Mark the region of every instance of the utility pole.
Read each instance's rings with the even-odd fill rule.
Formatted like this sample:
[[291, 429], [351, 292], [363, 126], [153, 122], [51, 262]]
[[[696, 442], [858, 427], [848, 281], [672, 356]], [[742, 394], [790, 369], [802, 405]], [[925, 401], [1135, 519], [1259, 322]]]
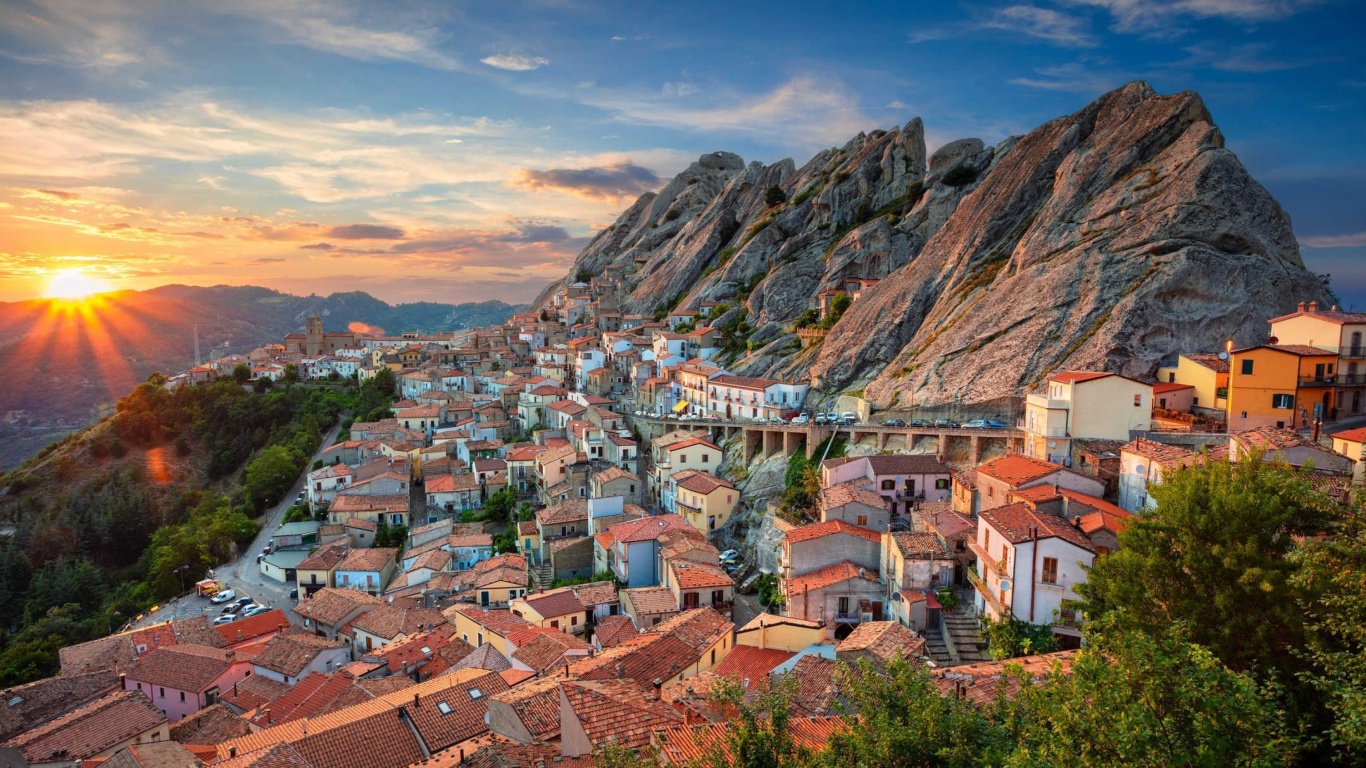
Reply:
[[195, 366], [197, 367], [201, 365], [200, 354], [200, 349], [198, 331], [198, 327], [197, 323], [194, 327], [194, 352]]

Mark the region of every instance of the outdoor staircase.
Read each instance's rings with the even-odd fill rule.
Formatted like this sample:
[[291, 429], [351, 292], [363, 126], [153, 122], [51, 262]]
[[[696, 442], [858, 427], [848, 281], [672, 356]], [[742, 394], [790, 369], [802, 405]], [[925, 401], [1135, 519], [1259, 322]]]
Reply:
[[944, 641], [953, 643], [958, 665], [992, 660], [986, 650], [986, 644], [980, 635], [978, 618], [959, 612], [945, 612], [942, 616], [943, 624], [948, 636]]
[[544, 591], [549, 589], [554, 580], [552, 566], [549, 562], [530, 568], [532, 577], [535, 582], [537, 591]]
[[923, 633], [927, 643], [926, 649], [934, 662], [939, 666], [952, 666], [953, 662], [942, 634], [938, 628], [928, 628]]

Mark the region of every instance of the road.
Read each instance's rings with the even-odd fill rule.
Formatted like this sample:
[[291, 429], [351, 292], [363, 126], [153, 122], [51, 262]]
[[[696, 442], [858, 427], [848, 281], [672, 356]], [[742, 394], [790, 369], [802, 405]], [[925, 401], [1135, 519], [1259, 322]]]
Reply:
[[236, 588], [240, 595], [244, 592], [252, 596], [258, 603], [272, 607], [287, 607], [293, 604], [289, 594], [293, 587], [264, 576], [255, 560], [281, 523], [284, 514], [293, 504], [298, 494], [304, 487], [309, 469], [324, 449], [333, 445], [341, 428], [341, 422], [347, 415], [343, 414], [321, 442], [319, 450], [306, 464], [304, 471], [278, 504], [265, 515], [262, 529], [256, 538], [236, 562], [220, 566], [215, 573], [218, 578]]

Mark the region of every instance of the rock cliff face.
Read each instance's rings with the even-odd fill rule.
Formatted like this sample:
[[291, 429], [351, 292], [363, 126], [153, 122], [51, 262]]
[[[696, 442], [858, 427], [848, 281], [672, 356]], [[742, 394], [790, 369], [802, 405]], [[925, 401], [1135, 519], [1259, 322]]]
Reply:
[[[767, 167], [724, 153], [705, 155], [656, 194], [643, 196], [580, 254], [574, 267], [599, 274], [610, 264], [624, 269], [623, 311], [644, 313], [712, 301], [725, 302], [713, 321], [730, 341], [724, 362], [741, 373], [810, 377], [818, 394], [829, 395], [859, 387], [879, 406], [985, 401], [1020, 394], [1057, 369], [1086, 367], [1145, 377], [1180, 352], [1221, 348], [1225, 338], [1248, 344], [1265, 337], [1264, 320], [1309, 299], [1333, 302], [1325, 287], [1303, 267], [1288, 216], [1228, 150], [1198, 95], [1160, 96], [1145, 83], [1132, 83], [1067, 116], [991, 148], [975, 138], [950, 142], [927, 159], [919, 118], [900, 129], [857, 136], [842, 148], [822, 151], [799, 170], [788, 159]], [[818, 346], [802, 351], [791, 330], [814, 295], [856, 277], [881, 280], [858, 299]]]

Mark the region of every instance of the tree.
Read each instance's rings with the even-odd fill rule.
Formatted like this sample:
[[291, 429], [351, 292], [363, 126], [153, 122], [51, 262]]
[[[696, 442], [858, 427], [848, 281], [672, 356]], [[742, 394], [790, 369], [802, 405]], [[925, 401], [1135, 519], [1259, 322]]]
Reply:
[[1008, 708], [1020, 730], [1007, 766], [1283, 766], [1293, 764], [1299, 743], [1283, 720], [1274, 686], [1263, 686], [1250, 675], [1228, 670], [1205, 648], [1185, 641], [1183, 627], [1174, 627], [1153, 635], [1137, 632], [1119, 632], [1105, 625], [1087, 634], [1091, 643], [1074, 658], [1070, 676], [1054, 675], [1041, 687], [1021, 681], [1016, 701]]
[[252, 373], [250, 366], [244, 363], [239, 363], [233, 368], [232, 377], [235, 382], [239, 384], [244, 384], [251, 379]]
[[280, 501], [298, 477], [305, 458], [296, 450], [277, 445], [265, 449], [249, 462], [245, 471], [242, 490], [253, 509], [259, 512], [269, 505]]
[[300, 379], [300, 373], [296, 364], [293, 363], [289, 363], [285, 365], [282, 378], [287, 383], [297, 383]]
[[1052, 652], [1058, 650], [1058, 641], [1049, 624], [1033, 624], [1009, 616], [997, 621], [992, 621], [983, 616], [982, 630], [988, 641], [989, 652], [994, 659], [1003, 660], [1033, 654]]
[[787, 195], [778, 185], [772, 185], [766, 190], [765, 197], [765, 204], [769, 207], [773, 207], [781, 205], [787, 201]]
[[1214, 460], [1169, 474], [1151, 490], [1157, 505], [1155, 514], [1133, 521], [1120, 536], [1120, 550], [1096, 562], [1086, 583], [1076, 586], [1085, 599], [1084, 608], [1094, 616], [1114, 614], [1121, 627], [1156, 635], [1175, 622], [1187, 625], [1190, 641], [1209, 648], [1218, 659], [1238, 672], [1256, 667], [1283, 670], [1300, 666], [1294, 654], [1304, 641], [1304, 618], [1292, 577], [1297, 567], [1289, 557], [1297, 539], [1323, 533], [1333, 515], [1332, 502], [1314, 489], [1304, 474], [1253, 454], [1233, 463]]
[[484, 503], [484, 520], [513, 523], [512, 517], [516, 504], [516, 494], [510, 487], [505, 488], [491, 495]]
[[720, 678], [712, 687], [709, 699], [719, 709], [735, 713], [728, 720], [724, 743], [714, 744], [704, 762], [712, 768], [725, 768], [729, 766], [744, 766], [748, 768], [778, 768], [805, 764], [810, 752], [795, 741], [791, 726], [791, 704], [796, 692], [795, 684], [788, 678], [748, 695], [741, 684], [731, 678]]

